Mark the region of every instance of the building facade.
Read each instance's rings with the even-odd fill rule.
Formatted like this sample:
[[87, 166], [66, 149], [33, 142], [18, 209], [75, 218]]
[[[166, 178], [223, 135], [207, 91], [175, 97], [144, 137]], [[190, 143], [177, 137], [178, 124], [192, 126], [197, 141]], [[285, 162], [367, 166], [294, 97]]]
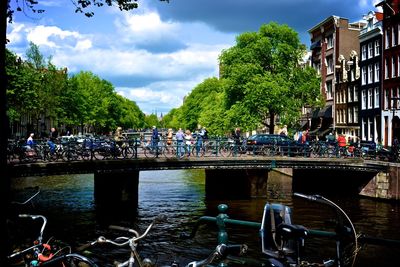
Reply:
[[361, 52], [359, 65], [361, 70], [359, 105], [359, 120], [361, 132], [360, 137], [362, 141], [373, 141], [375, 142], [382, 141], [382, 131], [381, 127], [382, 123], [381, 108], [381, 91], [382, 47], [382, 38], [383, 34], [382, 29], [382, 22], [383, 14], [371, 11], [363, 17], [367, 22], [366, 26], [360, 33], [360, 48]]
[[348, 61], [344, 55], [339, 55], [339, 61], [340, 65], [336, 66], [335, 99], [335, 120], [336, 130], [338, 134], [344, 134], [353, 137], [354, 141], [359, 135], [360, 131], [359, 120], [359, 87], [360, 75], [359, 58], [357, 52], [353, 50], [348, 57]]
[[383, 31], [382, 46], [383, 44], [382, 59], [382, 98], [381, 102], [382, 108], [381, 116], [382, 116], [381, 130], [383, 134], [382, 138], [384, 146], [391, 146], [395, 137], [399, 139], [400, 137], [400, 110], [399, 112], [400, 104], [399, 95], [400, 69], [400, 0], [387, 0], [379, 3], [377, 6], [381, 6], [383, 10], [383, 20], [382, 25]]
[[[353, 23], [349, 23], [348, 19], [335, 16], [330, 16], [312, 28], [308, 31], [311, 38], [311, 64], [321, 76], [321, 92], [326, 101], [326, 106], [321, 110], [314, 112], [312, 120], [312, 131], [316, 135], [323, 136], [330, 131], [335, 131], [338, 119], [336, 116], [341, 113], [336, 113], [335, 93], [335, 89], [337, 78], [336, 66], [340, 67], [339, 55], [342, 55], [346, 61], [350, 60], [350, 56], [353, 51], [358, 55], [359, 53], [359, 35], [360, 31], [366, 24], [361, 22]], [[344, 122], [339, 124], [344, 124]]]

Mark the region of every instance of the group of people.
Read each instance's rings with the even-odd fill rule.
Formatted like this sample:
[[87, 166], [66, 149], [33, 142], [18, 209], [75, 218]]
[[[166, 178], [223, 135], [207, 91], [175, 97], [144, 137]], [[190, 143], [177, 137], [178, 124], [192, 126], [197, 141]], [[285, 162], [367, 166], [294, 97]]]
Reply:
[[[47, 144], [48, 144], [50, 148], [50, 152], [53, 154], [54, 153], [56, 148], [56, 144], [55, 143], [58, 137], [58, 132], [56, 128], [52, 127], [50, 131], [48, 141], [47, 139]], [[30, 133], [29, 136], [26, 141], [26, 145], [25, 147], [27, 151], [32, 151], [34, 147], [36, 144], [34, 140], [34, 133]]]

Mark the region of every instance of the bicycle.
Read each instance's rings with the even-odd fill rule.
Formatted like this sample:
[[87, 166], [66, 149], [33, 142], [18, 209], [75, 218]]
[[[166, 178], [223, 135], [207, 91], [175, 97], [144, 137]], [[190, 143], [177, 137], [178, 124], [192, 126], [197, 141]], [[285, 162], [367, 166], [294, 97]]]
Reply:
[[[128, 266], [129, 267], [138, 266], [145, 267], [150, 266], [154, 266], [151, 260], [147, 258], [142, 259], [137, 250], [138, 242], [142, 239], [146, 237], [154, 225], [159, 222], [165, 220], [165, 216], [161, 215], [153, 220], [148, 226], [146, 230], [140, 235], [138, 231], [129, 228], [113, 225], [109, 226], [110, 229], [126, 232], [132, 235], [131, 237], [123, 236], [118, 237], [113, 240], [107, 238], [103, 236], [99, 236], [96, 240], [83, 245], [76, 250], [82, 251], [87, 249], [97, 244], [105, 244], [107, 243], [119, 247], [124, 247], [129, 246], [130, 250], [130, 255], [128, 259], [124, 262], [120, 263], [118, 262], [114, 262], [114, 265], [118, 267]], [[178, 266], [173, 264], [170, 266]]]
[[304, 250], [306, 241], [312, 232], [302, 225], [291, 224], [290, 208], [280, 204], [266, 204], [264, 211], [261, 230], [262, 246], [262, 252], [267, 255], [267, 266], [286, 267], [313, 267], [318, 266], [325, 267], [332, 266], [341, 267], [354, 265], [359, 248], [358, 241], [359, 236], [357, 234], [354, 226], [347, 214], [336, 204], [330, 200], [318, 195], [307, 195], [299, 193], [294, 193], [294, 196], [302, 198], [306, 200], [323, 204], [331, 207], [337, 216], [333, 226], [335, 232], [331, 237], [335, 238], [336, 248], [335, 256], [321, 263], [315, 262], [308, 262], [304, 254]]

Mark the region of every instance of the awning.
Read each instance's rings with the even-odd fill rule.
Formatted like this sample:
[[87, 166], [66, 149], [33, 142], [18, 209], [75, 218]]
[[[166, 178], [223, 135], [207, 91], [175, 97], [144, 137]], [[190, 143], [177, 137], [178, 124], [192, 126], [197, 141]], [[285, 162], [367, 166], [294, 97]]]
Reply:
[[323, 108], [322, 109], [318, 108], [313, 112], [313, 118], [317, 118], [321, 117], [328, 118], [332, 118], [332, 106], [330, 105], [328, 106], [326, 106]]

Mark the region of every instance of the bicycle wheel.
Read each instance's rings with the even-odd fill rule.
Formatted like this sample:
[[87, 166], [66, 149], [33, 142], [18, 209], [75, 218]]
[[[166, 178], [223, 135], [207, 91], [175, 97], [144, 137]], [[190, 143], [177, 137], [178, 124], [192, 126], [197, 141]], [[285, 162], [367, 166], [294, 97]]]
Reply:
[[144, 154], [146, 158], [152, 158], [156, 157], [155, 149], [154, 149], [149, 146], [145, 147], [144, 148]]
[[177, 156], [176, 154], [176, 150], [173, 144], [169, 145], [167, 145], [164, 150], [164, 156], [167, 158], [173, 158]]
[[197, 157], [204, 157], [205, 151], [204, 152], [204, 147], [202, 146], [196, 146], [196, 145], [191, 148], [191, 155]]
[[229, 144], [221, 144], [221, 147], [219, 149], [219, 155], [223, 157], [227, 157], [230, 156], [232, 151], [231, 150], [231, 146], [230, 148]]

